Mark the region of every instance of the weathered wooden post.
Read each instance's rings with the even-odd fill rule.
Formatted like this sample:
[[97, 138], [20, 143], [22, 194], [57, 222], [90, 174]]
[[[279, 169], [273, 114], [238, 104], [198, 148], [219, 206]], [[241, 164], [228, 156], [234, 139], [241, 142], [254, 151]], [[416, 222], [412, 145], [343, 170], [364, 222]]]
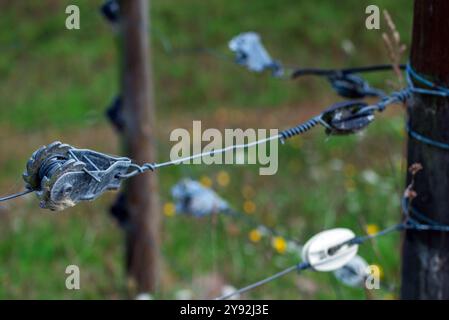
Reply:
[[[430, 231], [419, 232], [410, 230], [405, 233], [403, 248], [401, 299], [449, 299], [449, 233]], [[449, 44], [447, 35], [449, 31], [449, 0], [415, 0], [414, 9], [413, 37], [411, 52], [411, 64], [417, 72], [442, 85], [449, 86]], [[408, 165], [415, 163], [421, 163], [424, 169], [416, 175], [414, 185], [417, 196], [412, 202], [414, 207], [428, 217], [444, 224], [449, 224], [449, 151], [426, 144], [409, 137], [408, 146]], [[408, 102], [409, 124], [411, 129], [422, 135], [441, 142], [449, 143], [449, 99], [427, 95], [416, 94]], [[411, 182], [410, 172], [406, 181]]]
[[[154, 107], [150, 49], [149, 48], [149, 5], [148, 0], [123, 0], [119, 1], [120, 9], [120, 29], [123, 52], [122, 57], [122, 84], [124, 135], [124, 145], [128, 156], [138, 163], [153, 162], [155, 158], [154, 127]], [[129, 219], [127, 229], [127, 246], [128, 272], [136, 282], [138, 293], [154, 292], [157, 286], [159, 274], [159, 240], [160, 216], [157, 181], [154, 173], [150, 172], [130, 179], [127, 183], [124, 204]]]

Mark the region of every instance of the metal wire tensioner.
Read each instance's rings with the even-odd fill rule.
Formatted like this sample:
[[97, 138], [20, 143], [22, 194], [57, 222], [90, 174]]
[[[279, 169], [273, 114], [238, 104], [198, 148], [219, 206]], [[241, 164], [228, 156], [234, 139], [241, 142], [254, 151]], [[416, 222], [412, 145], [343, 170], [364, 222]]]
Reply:
[[31, 157], [27, 163], [23, 178], [26, 184], [27, 192], [35, 192], [40, 200], [40, 207], [49, 209], [54, 211], [58, 211], [73, 206], [79, 202], [85, 200], [93, 200], [107, 190], [118, 189], [122, 180], [117, 176], [120, 174], [125, 174], [132, 164], [130, 159], [125, 157], [115, 157], [86, 149], [78, 149], [66, 144], [59, 142], [54, 142], [46, 146], [43, 146], [33, 153]]

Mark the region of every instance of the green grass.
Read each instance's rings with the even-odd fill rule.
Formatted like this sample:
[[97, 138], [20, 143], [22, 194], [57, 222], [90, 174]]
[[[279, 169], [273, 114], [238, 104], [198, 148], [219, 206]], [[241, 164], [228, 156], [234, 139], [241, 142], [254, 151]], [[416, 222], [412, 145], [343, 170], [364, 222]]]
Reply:
[[[161, 159], [166, 159], [169, 152], [168, 129], [191, 124], [190, 120], [203, 120], [208, 127], [267, 127], [266, 122], [282, 128], [296, 123], [338, 99], [324, 80], [304, 79], [294, 82], [284, 81], [250, 73], [234, 64], [205, 55], [176, 55], [165, 52], [160, 41], [162, 35], [176, 48], [209, 47], [227, 53], [226, 43], [236, 33], [251, 30], [259, 32], [272, 56], [291, 65], [331, 67], [381, 63], [387, 62], [387, 54], [381, 40], [381, 31], [364, 31], [365, 5], [376, 4], [389, 10], [405, 42], [410, 40], [412, 5], [410, 1], [293, 1], [260, 0], [246, 1], [196, 0], [188, 1], [152, 1], [152, 42], [157, 109], [158, 151]], [[0, 4], [0, 180], [1, 194], [20, 189], [20, 174], [31, 151], [56, 139], [106, 152], [117, 151], [103, 112], [118, 89], [118, 57], [113, 34], [96, 10], [102, 1], [67, 1], [43, 0]], [[259, 176], [257, 166], [179, 166], [159, 172], [162, 204], [170, 200], [169, 190], [179, 179], [188, 176], [193, 178], [210, 177], [217, 192], [239, 210], [243, 204], [242, 186], [252, 186], [257, 192], [252, 199], [258, 208], [252, 217], [304, 242], [322, 229], [346, 226], [363, 235], [365, 224], [376, 224], [382, 229], [400, 220], [399, 204], [404, 173], [401, 167], [403, 136], [401, 115], [385, 114], [361, 135], [346, 137], [327, 137], [318, 129], [281, 147], [279, 171], [275, 176]], [[12, 203], [0, 212], [0, 298], [76, 299], [81, 298], [113, 299], [129, 297], [123, 264], [123, 236], [107, 212], [115, 194], [107, 194], [95, 202], [82, 204], [61, 214], [39, 211], [34, 195]], [[255, 244], [248, 241], [249, 227], [228, 217], [196, 219], [178, 216], [164, 219], [162, 234], [163, 240], [164, 274], [160, 289], [154, 296], [161, 298], [175, 298], [177, 290], [196, 288], [199, 278], [217, 273], [229, 284], [239, 287], [261, 279], [297, 262], [300, 254], [278, 254], [267, 239]], [[248, 298], [304, 299], [365, 299], [365, 291], [340, 285], [331, 275], [307, 271], [300, 275], [289, 275], [249, 294]], [[384, 237], [360, 248], [360, 253], [369, 263], [381, 265], [384, 273], [381, 290], [373, 292], [374, 298], [394, 297], [398, 293], [400, 263], [399, 234]], [[81, 11], [81, 31], [69, 31], [64, 28], [66, 4], [79, 4]], [[65, 267], [75, 263], [81, 267], [81, 291], [65, 290]], [[226, 171], [231, 178], [228, 186], [220, 188], [215, 179], [220, 169]], [[354, 56], [347, 56], [340, 47], [344, 39], [352, 40], [356, 49]], [[393, 75], [369, 76], [376, 85], [385, 86], [385, 78], [391, 79]], [[374, 174], [377, 180], [373, 183], [368, 177]]]

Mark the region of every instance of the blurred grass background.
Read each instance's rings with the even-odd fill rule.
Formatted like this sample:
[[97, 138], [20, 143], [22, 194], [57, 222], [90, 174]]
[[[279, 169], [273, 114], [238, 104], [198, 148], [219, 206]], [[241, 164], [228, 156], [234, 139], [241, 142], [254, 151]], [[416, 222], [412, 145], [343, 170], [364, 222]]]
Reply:
[[[365, 30], [366, 6], [373, 3], [390, 12], [405, 43], [410, 43], [412, 2], [407, 0], [340, 1], [270, 0], [213, 0], [207, 1], [153, 0], [151, 9], [153, 61], [157, 108], [158, 153], [160, 159], [167, 159], [170, 149], [169, 132], [176, 127], [191, 128], [192, 120], [201, 120], [204, 128], [284, 128], [298, 123], [341, 98], [337, 97], [324, 80], [307, 78], [296, 81], [285, 81], [247, 72], [243, 68], [204, 54], [175, 55], [165, 51], [161, 39], [168, 39], [175, 48], [209, 47], [227, 53], [227, 41], [242, 31], [257, 31], [273, 57], [287, 64], [301, 66], [339, 67], [388, 62], [388, 55], [380, 36], [387, 27], [383, 20], [380, 31]], [[112, 31], [97, 11], [102, 1], [72, 0], [0, 1], [0, 195], [22, 189], [21, 173], [28, 158], [35, 149], [56, 140], [104, 152], [119, 153], [118, 139], [104, 116], [105, 109], [118, 90], [118, 56]], [[326, 228], [349, 227], [362, 235], [368, 228], [383, 228], [398, 221], [404, 171], [403, 151], [404, 141], [402, 113], [398, 110], [380, 115], [379, 120], [359, 135], [348, 137], [326, 137], [320, 129], [280, 146], [279, 171], [275, 176], [259, 176], [257, 166], [181, 166], [159, 171], [162, 204], [170, 203], [170, 187], [182, 177], [192, 177], [210, 185], [236, 208], [243, 211], [244, 203], [251, 202], [249, 215], [304, 242], [312, 235]], [[117, 299], [131, 297], [123, 266], [123, 241], [120, 229], [107, 213], [115, 195], [110, 193], [91, 203], [84, 203], [58, 214], [40, 210], [34, 195], [0, 205], [0, 299], [34, 298], [40, 299], [75, 298]], [[268, 239], [255, 243], [248, 240], [249, 227], [225, 217], [197, 219], [170, 215], [170, 205], [165, 205], [162, 251], [164, 257], [162, 281], [156, 298], [174, 298], [189, 289], [195, 298], [205, 298], [214, 283], [224, 283], [239, 287], [261, 279], [298, 261], [299, 255], [276, 251]], [[300, 299], [387, 299], [396, 297], [400, 283], [400, 235], [396, 234], [381, 238], [360, 248], [360, 254], [370, 263], [382, 268], [381, 290], [373, 291], [367, 296], [363, 289], [349, 288], [338, 282], [332, 274], [305, 272], [299, 276], [292, 274], [248, 294], [248, 298]], [[74, 263], [81, 268], [81, 291], [70, 291], [65, 288], [65, 267]], [[81, 12], [81, 30], [68, 31], [65, 27], [65, 6], [77, 3]], [[368, 75], [373, 84], [387, 89], [386, 80], [394, 79], [394, 74]], [[353, 44], [353, 53], [349, 54], [342, 48]]]

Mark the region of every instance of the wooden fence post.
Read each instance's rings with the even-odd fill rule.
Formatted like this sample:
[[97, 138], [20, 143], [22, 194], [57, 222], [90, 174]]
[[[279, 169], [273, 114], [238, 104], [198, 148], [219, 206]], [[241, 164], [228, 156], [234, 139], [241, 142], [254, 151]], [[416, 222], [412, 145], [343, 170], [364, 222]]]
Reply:
[[[138, 163], [151, 162], [155, 161], [154, 120], [154, 104], [150, 50], [149, 45], [149, 0], [120, 0], [120, 26], [122, 51], [122, 85], [124, 132], [124, 145], [128, 156]], [[159, 273], [159, 244], [160, 210], [157, 181], [155, 173], [149, 172], [129, 180], [126, 186], [125, 201], [126, 210], [129, 217], [129, 225], [127, 229], [127, 245], [128, 273], [136, 282], [138, 293], [149, 293], [155, 291], [158, 283]]]
[[[449, 234], [444, 232], [427, 231], [421, 232], [409, 230], [405, 234], [403, 246], [402, 261], [402, 276], [401, 299], [449, 299]], [[411, 64], [417, 72], [441, 84], [449, 85], [449, 45], [447, 36], [449, 28], [449, 0], [415, 0], [414, 9], [413, 36], [411, 52]], [[423, 170], [416, 175], [414, 185], [417, 196], [412, 203], [415, 208], [428, 217], [444, 224], [449, 224], [449, 151], [428, 145], [413, 138], [408, 139], [408, 166], [418, 162], [423, 166]], [[414, 94], [408, 102], [409, 127], [420, 134], [441, 142], [449, 143], [449, 99], [427, 95]], [[407, 183], [411, 182], [410, 172], [407, 177]]]

